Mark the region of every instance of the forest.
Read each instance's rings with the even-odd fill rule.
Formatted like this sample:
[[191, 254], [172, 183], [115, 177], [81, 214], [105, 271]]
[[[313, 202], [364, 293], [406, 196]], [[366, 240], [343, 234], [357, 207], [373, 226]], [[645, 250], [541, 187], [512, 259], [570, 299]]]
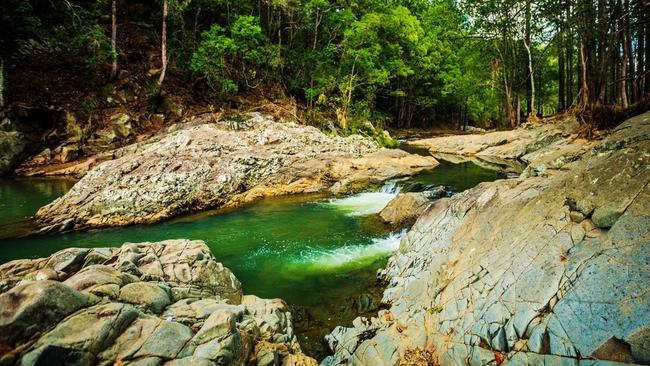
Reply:
[[289, 100], [296, 105], [294, 113], [302, 122], [326, 128], [327, 121], [335, 121], [340, 130], [362, 131], [367, 121], [384, 128], [429, 128], [442, 125], [460, 128], [468, 125], [504, 129], [544, 116], [570, 111], [590, 116], [600, 113], [610, 116], [640, 105], [650, 92], [650, 5], [640, 0], [543, 0], [539, 1], [491, 0], [263, 0], [253, 1], [195, 0], [129, 1], [113, 0], [83, 1], [5, 0], [0, 7], [2, 16], [0, 36], [0, 104], [58, 102], [90, 113], [116, 105], [100, 92], [131, 82], [144, 90], [146, 102], [137, 102], [137, 108], [156, 108], [174, 96], [181, 98], [184, 104], [207, 106], [212, 110], [235, 109], [263, 100]]

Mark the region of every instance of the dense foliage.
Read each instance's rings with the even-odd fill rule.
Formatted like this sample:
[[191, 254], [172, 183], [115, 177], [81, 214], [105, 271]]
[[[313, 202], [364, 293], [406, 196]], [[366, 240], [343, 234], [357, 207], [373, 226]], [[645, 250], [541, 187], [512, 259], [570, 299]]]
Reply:
[[[587, 108], [599, 104], [618, 104], [625, 107], [644, 98], [650, 90], [648, 68], [650, 36], [649, 9], [639, 0], [544, 0], [540, 1], [494, 0], [271, 0], [249, 1], [211, 0], [162, 0], [158, 3], [116, 0], [46, 2], [35, 0], [7, 0], [2, 3], [2, 60], [13, 60], [15, 67], [21, 56], [21, 44], [36, 39], [38, 44], [52, 42], [53, 37], [69, 52], [83, 54], [86, 61], [99, 67], [128, 57], [132, 50], [120, 43], [132, 28], [119, 32], [125, 24], [137, 24], [140, 30], [154, 34], [151, 43], [164, 49], [152, 62], [162, 63], [162, 85], [168, 59], [171, 73], [191, 82], [198, 98], [211, 103], [225, 103], [240, 94], [266, 94], [270, 91], [299, 100], [305, 120], [315, 124], [335, 119], [342, 129], [363, 129], [369, 120], [378, 125], [401, 127], [474, 124], [486, 127], [512, 127], [527, 118], [532, 119], [570, 108]], [[117, 35], [111, 47], [111, 33]]]

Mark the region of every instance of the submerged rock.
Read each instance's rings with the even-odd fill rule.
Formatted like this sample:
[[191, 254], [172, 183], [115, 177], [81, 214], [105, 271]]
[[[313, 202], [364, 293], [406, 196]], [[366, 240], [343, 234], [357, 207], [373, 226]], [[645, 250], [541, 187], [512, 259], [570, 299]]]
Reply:
[[113, 152], [114, 160], [103, 162], [91, 170], [65, 195], [39, 210], [35, 217], [46, 231], [112, 226], [154, 222], [186, 212], [222, 206], [235, 206], [261, 197], [322, 191], [342, 193], [395, 177], [409, 175], [437, 164], [435, 158], [412, 155], [400, 150], [379, 149], [376, 143], [357, 135], [344, 138], [326, 136], [316, 128], [275, 122], [255, 113], [249, 120], [235, 126], [224, 122], [217, 124], [201, 120], [197, 123], [176, 127], [148, 141], [127, 146]]
[[[121, 248], [67, 249], [43, 259], [13, 261], [0, 266], [0, 342], [2, 349], [0, 364], [41, 365], [158, 365], [167, 364], [242, 365], [255, 364], [265, 357], [268, 349], [273, 350], [274, 359], [285, 364], [312, 365], [316, 362], [302, 354], [294, 334], [291, 315], [282, 299], [267, 300], [248, 295], [243, 297], [240, 283], [230, 271], [218, 263], [202, 241], [171, 240], [157, 243], [126, 243]], [[60, 280], [43, 279], [44, 273]]]
[[338, 327], [326, 338], [334, 354], [323, 364], [393, 364], [422, 356], [443, 365], [618, 365], [626, 363], [650, 364], [650, 293], [647, 289], [650, 277], [650, 114], [646, 113], [622, 124], [608, 137], [560, 169], [549, 169], [545, 175], [486, 183], [452, 197], [439, 200], [420, 217], [380, 275], [388, 284], [382, 300], [391, 307], [371, 319], [358, 318], [351, 328]]

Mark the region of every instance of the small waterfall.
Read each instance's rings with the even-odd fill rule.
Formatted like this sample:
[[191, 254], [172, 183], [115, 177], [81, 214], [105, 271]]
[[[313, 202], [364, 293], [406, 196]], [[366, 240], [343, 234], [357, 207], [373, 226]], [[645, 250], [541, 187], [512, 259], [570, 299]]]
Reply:
[[381, 193], [385, 193], [396, 194], [400, 193], [401, 189], [401, 187], [399, 186], [397, 181], [389, 181], [384, 184], [380, 190]]
[[367, 192], [341, 198], [331, 199], [325, 202], [325, 205], [329, 205], [346, 212], [347, 215], [352, 216], [364, 216], [379, 213], [400, 191], [401, 187], [399, 186], [397, 181], [388, 181], [378, 192]]
[[309, 271], [319, 272], [337, 269], [344, 267], [361, 267], [370, 263], [376, 260], [390, 255], [399, 249], [400, 241], [405, 234], [405, 230], [400, 232], [392, 233], [386, 237], [373, 239], [371, 243], [366, 245], [348, 245], [329, 250], [314, 250], [307, 249], [301, 252], [294, 265]]

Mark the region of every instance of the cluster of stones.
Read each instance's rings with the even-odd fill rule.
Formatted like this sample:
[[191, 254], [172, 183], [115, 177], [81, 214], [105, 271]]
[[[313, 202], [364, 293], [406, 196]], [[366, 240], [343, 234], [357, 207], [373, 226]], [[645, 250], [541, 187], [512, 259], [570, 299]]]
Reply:
[[156, 243], [126, 243], [120, 248], [66, 249], [42, 259], [13, 261], [0, 266], [0, 365], [7, 365], [240, 365], [315, 365], [316, 361], [302, 354], [293, 331], [291, 315], [282, 299], [267, 300], [250, 295], [243, 295], [240, 283], [231, 271], [217, 261], [202, 241], [170, 240]]

